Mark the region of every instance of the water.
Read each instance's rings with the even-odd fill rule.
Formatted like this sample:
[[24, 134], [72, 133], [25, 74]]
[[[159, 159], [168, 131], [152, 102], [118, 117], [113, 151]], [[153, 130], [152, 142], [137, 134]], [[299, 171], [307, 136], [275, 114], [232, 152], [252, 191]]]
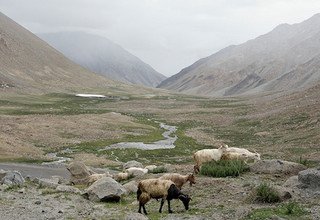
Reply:
[[119, 149], [132, 148], [146, 150], [165, 149], [170, 149], [175, 148], [174, 144], [177, 139], [177, 135], [173, 136], [175, 137], [169, 136], [177, 131], [176, 126], [170, 126], [163, 123], [160, 123], [160, 127], [166, 130], [162, 135], [165, 139], [161, 140], [148, 144], [146, 144], [142, 142], [122, 142], [105, 147], [105, 150], [112, 149]]

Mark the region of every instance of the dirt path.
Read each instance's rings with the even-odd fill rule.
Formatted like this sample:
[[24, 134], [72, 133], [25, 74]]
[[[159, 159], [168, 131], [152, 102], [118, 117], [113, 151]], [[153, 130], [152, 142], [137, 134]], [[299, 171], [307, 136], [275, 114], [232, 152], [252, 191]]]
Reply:
[[69, 172], [65, 167], [64, 165], [57, 166], [55, 167], [51, 167], [43, 165], [32, 164], [14, 163], [0, 163], [0, 169], [7, 170], [15, 170], [20, 172], [24, 177], [28, 176], [32, 178], [49, 178], [53, 176], [61, 176], [61, 177], [69, 179]]

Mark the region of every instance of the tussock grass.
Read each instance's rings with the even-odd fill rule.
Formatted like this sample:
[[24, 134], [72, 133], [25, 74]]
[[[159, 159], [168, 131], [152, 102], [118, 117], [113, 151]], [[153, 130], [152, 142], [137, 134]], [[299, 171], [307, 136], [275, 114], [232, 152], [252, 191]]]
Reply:
[[261, 183], [256, 189], [256, 197], [255, 201], [256, 201], [264, 203], [273, 203], [280, 202], [280, 198], [279, 193], [275, 188], [266, 183]]
[[238, 176], [242, 173], [249, 171], [249, 168], [243, 161], [239, 160], [222, 160], [217, 162], [213, 161], [203, 164], [200, 171], [200, 174], [213, 177], [225, 177], [230, 176], [234, 177]]

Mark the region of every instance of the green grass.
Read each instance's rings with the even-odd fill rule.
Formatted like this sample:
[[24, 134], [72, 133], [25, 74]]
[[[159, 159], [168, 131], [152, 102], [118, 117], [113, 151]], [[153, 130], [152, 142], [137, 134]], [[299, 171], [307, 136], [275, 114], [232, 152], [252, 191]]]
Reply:
[[162, 166], [159, 166], [157, 167], [150, 172], [151, 173], [155, 174], [162, 173], [166, 173], [168, 171], [166, 167]]
[[213, 161], [209, 162], [202, 165], [200, 172], [200, 174], [213, 177], [225, 177], [230, 176], [235, 177], [240, 175], [240, 174], [245, 172], [249, 170], [249, 168], [243, 161], [237, 160], [221, 160], [217, 162]]
[[288, 202], [290, 203], [283, 204], [275, 208], [268, 208], [256, 209], [243, 219], [244, 220], [260, 220], [269, 219], [273, 216], [276, 216], [281, 217], [287, 219], [295, 220], [306, 219], [312, 219], [307, 216], [308, 213], [303, 206], [296, 202]]
[[266, 183], [261, 183], [256, 189], [256, 196], [255, 201], [265, 203], [273, 203], [280, 202], [280, 198], [279, 193], [275, 188]]

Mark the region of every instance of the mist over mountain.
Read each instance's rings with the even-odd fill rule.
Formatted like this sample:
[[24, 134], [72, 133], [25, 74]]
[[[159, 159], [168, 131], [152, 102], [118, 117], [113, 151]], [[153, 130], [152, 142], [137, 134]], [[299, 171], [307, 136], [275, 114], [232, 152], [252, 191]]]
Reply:
[[0, 86], [1, 92], [19, 91], [24, 93], [27, 92], [48, 92], [71, 91], [89, 89], [106, 88], [107, 86], [120, 84], [91, 72], [80, 66], [72, 62], [45, 42], [0, 12]]
[[221, 96], [245, 94], [255, 94], [264, 92], [289, 91], [294, 91], [311, 87], [318, 83], [320, 78], [320, 14], [317, 14], [303, 22], [291, 25], [287, 24], [281, 24], [268, 33], [239, 45], [233, 45], [223, 49], [216, 53], [208, 57], [199, 60], [190, 66], [183, 69], [177, 74], [163, 81], [158, 87], [190, 94]]
[[131, 54], [120, 46], [112, 42], [106, 38], [82, 32], [60, 32], [56, 33], [44, 33], [37, 35], [61, 52], [67, 57], [75, 62], [88, 69], [101, 75], [106, 76], [112, 79], [128, 83], [137, 84], [152, 87], [156, 87], [160, 82], [166, 78], [166, 77], [156, 71], [149, 65], [145, 63], [137, 57]]

